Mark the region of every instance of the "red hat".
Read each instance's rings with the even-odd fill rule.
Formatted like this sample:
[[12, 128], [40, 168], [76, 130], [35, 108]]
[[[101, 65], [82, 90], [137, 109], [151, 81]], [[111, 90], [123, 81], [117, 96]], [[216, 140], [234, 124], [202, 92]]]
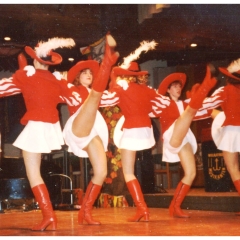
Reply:
[[231, 78], [238, 80], [240, 80], [240, 59], [233, 61], [227, 68], [221, 67], [218, 68], [220, 71], [221, 72], [225, 75]]
[[26, 53], [32, 58], [37, 60], [39, 62], [43, 64], [50, 65], [56, 65], [61, 63], [62, 61], [62, 57], [58, 53], [51, 51], [49, 52], [47, 56], [50, 59], [48, 60], [44, 60], [44, 58], [41, 58], [36, 55], [36, 53], [31, 47], [27, 46], [25, 48]]
[[123, 75], [132, 76], [147, 75], [148, 73], [148, 71], [140, 71], [140, 70], [139, 66], [137, 62], [130, 62], [130, 66], [126, 69], [119, 67], [113, 67], [113, 68], [111, 72], [111, 86], [114, 86], [116, 83], [116, 78], [119, 76]]
[[135, 76], [136, 75], [144, 75], [148, 74], [148, 71], [140, 71], [140, 70], [139, 66], [137, 62], [130, 62], [130, 66], [126, 69], [119, 67], [115, 67], [112, 69], [112, 73], [111, 74], [116, 76], [123, 75]]
[[178, 73], [173, 73], [164, 78], [162, 82], [160, 84], [158, 88], [158, 93], [162, 95], [165, 95], [170, 84], [175, 81], [180, 81], [182, 85], [182, 89], [183, 88], [186, 82], [186, 74], [184, 73], [176, 72]]
[[30, 48], [32, 47], [26, 46], [25, 49], [26, 53], [32, 58], [43, 64], [50, 65], [56, 65], [61, 63], [62, 59], [61, 55], [57, 53], [52, 51], [54, 49], [66, 47], [69, 48], [74, 46], [75, 44], [74, 40], [70, 38], [59, 38], [55, 37], [55, 38], [50, 39], [46, 42], [39, 42], [35, 48], [35, 49]]
[[70, 83], [72, 83], [74, 80], [77, 74], [84, 69], [91, 69], [91, 70], [93, 74], [93, 80], [96, 77], [99, 69], [99, 63], [97, 61], [93, 60], [88, 60], [84, 61], [80, 61], [77, 63], [68, 71], [67, 76], [67, 81]]

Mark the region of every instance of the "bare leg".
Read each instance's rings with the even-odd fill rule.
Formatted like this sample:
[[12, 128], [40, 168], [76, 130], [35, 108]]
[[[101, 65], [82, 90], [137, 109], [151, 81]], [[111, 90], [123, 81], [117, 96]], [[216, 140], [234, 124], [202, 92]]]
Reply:
[[180, 159], [181, 164], [184, 172], [184, 175], [181, 181], [186, 184], [191, 186], [194, 179], [195, 179], [196, 173], [196, 164], [194, 155], [190, 143], [185, 144], [178, 154]]
[[93, 168], [93, 172], [94, 174], [92, 178], [92, 182], [95, 184], [102, 185], [106, 177], [107, 173], [107, 163], [106, 154], [101, 140], [99, 136], [95, 136], [97, 137], [93, 138], [86, 148], [83, 150], [86, 150], [89, 156], [89, 159]]
[[238, 160], [238, 152], [233, 152], [235, 153], [224, 151], [223, 150], [223, 155], [226, 166], [229, 173], [233, 182], [240, 179], [239, 163]]
[[170, 144], [171, 146], [176, 148], [180, 146], [182, 142], [188, 131], [194, 117], [197, 111], [197, 109], [194, 109], [189, 106], [188, 106], [178, 119], [176, 120], [173, 131], [172, 136], [170, 140]]
[[92, 89], [89, 94], [88, 98], [85, 101], [79, 113], [75, 118], [72, 125], [72, 130], [74, 134], [78, 137], [85, 137], [89, 135], [93, 127], [95, 121], [96, 115], [99, 105], [100, 100], [102, 95], [102, 92], [96, 92], [96, 91]]
[[41, 153], [34, 153], [28, 152], [23, 150], [23, 155], [26, 172], [28, 179], [30, 183], [31, 188], [32, 188], [37, 185], [44, 183], [44, 182], [41, 176], [40, 170], [41, 160]]
[[136, 154], [136, 151], [133, 151], [125, 149], [121, 149], [121, 156], [122, 166], [124, 177], [126, 182], [128, 182], [136, 178], [134, 174], [134, 170]]

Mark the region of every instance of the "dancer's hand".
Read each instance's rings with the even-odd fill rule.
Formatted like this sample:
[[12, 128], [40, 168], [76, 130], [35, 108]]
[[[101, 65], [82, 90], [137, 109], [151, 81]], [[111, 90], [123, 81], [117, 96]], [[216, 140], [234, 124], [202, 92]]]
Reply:
[[18, 60], [19, 70], [23, 70], [26, 65], [27, 67], [27, 61], [25, 55], [22, 53], [21, 52], [18, 56]]
[[187, 91], [186, 94], [187, 99], [191, 98], [196, 92], [198, 89], [200, 85], [201, 84], [197, 83], [195, 84], [194, 84], [190, 91]]
[[211, 76], [211, 78], [216, 77], [217, 77], [219, 73], [218, 68], [216, 68], [213, 64], [209, 63], [211, 64], [208, 64], [208, 66]]

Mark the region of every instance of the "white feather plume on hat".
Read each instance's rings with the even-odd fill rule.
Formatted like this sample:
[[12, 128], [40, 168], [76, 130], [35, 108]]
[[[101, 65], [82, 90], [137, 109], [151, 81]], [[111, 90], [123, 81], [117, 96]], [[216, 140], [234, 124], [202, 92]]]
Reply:
[[46, 42], [39, 42], [37, 47], [35, 47], [35, 51], [37, 56], [41, 58], [42, 57], [47, 57], [48, 54], [51, 50], [59, 48], [63, 48], [65, 47], [70, 48], [76, 45], [73, 39], [71, 38], [60, 38], [56, 37], [51, 39], [50, 39]]
[[239, 72], [240, 70], [240, 58], [236, 60], [235, 60], [232, 62], [230, 64], [227, 68], [227, 69], [230, 73]]
[[124, 69], [128, 69], [130, 65], [131, 62], [139, 58], [139, 57], [141, 53], [141, 52], [145, 51], [146, 52], [149, 50], [153, 50], [157, 44], [154, 40], [150, 42], [146, 41], [142, 41], [140, 44], [140, 47], [138, 48], [128, 56], [124, 58], [124, 62], [123, 63], [120, 67]]

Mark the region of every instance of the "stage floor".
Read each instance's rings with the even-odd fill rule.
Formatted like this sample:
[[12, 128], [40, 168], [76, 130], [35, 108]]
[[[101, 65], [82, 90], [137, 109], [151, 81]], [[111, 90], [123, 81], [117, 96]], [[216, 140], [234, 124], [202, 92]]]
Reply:
[[[100, 221], [101, 225], [78, 225], [77, 220], [78, 210], [66, 211], [55, 210], [58, 221], [58, 226], [56, 231], [47, 230], [42, 232], [31, 231], [31, 227], [42, 219], [41, 211], [35, 210], [24, 212], [21, 210], [8, 210], [4, 213], [0, 214], [0, 236], [240, 236], [240, 230], [239, 225], [240, 217], [233, 212], [219, 211], [196, 210], [189, 208], [183, 209], [183, 211], [190, 214], [191, 218], [173, 218], [169, 216], [168, 208], [149, 207], [150, 213], [150, 222], [127, 222], [127, 218], [135, 214], [136, 208], [131, 206], [123, 208], [94, 208], [92, 211], [93, 218]], [[193, 188], [189, 193], [188, 198], [197, 197], [198, 201], [204, 198], [212, 199], [217, 197], [219, 202], [221, 198], [227, 199], [236, 198], [240, 203], [240, 198], [236, 192], [213, 193], [205, 192], [204, 189]], [[174, 190], [168, 190], [168, 194], [171, 200]], [[157, 200], [160, 194], [156, 194], [155, 197]]]
[[20, 212], [12, 211], [0, 215], [0, 235], [3, 236], [239, 236], [240, 232], [239, 225], [240, 217], [235, 215], [234, 213], [210, 211], [186, 210], [191, 216], [190, 218], [173, 218], [169, 216], [168, 209], [154, 208], [150, 208], [150, 222], [127, 222], [126, 219], [135, 213], [135, 207], [128, 207], [124, 208], [96, 208], [91, 211], [94, 219], [101, 221], [102, 225], [78, 225], [77, 220], [78, 211], [55, 211], [58, 221], [58, 226], [56, 231], [47, 230], [42, 232], [30, 231], [32, 225], [41, 221], [41, 211]]

